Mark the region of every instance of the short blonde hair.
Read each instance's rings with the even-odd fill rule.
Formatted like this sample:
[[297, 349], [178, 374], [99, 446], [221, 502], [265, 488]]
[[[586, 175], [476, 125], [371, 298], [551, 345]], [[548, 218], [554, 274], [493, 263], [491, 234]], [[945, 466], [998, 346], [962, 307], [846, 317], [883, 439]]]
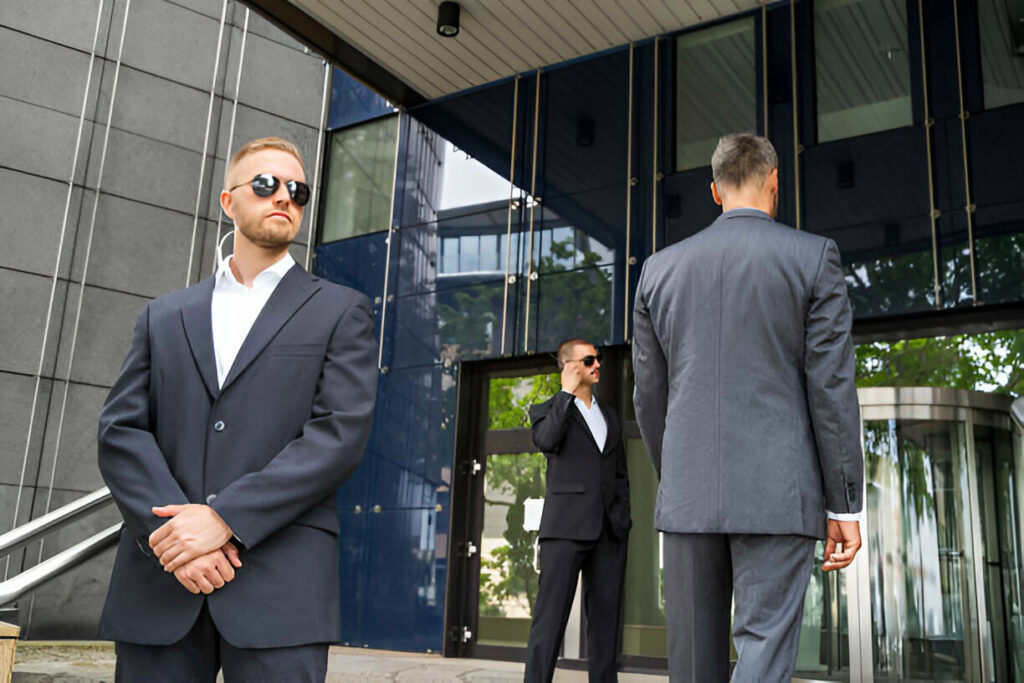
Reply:
[[225, 170], [224, 183], [226, 189], [228, 185], [228, 178], [232, 170], [242, 159], [250, 154], [266, 149], [277, 149], [288, 153], [295, 157], [304, 169], [303, 159], [296, 145], [289, 141], [278, 137], [271, 136], [259, 138], [251, 141], [242, 146], [232, 157]]

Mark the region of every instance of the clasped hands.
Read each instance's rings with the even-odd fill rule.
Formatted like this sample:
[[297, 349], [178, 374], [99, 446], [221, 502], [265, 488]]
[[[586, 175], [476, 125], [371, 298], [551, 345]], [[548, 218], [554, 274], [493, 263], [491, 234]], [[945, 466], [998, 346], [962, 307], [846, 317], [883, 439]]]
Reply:
[[173, 573], [176, 579], [193, 594], [209, 594], [222, 587], [235, 578], [235, 570], [242, 566], [236, 546], [228, 540], [234, 536], [230, 528], [212, 507], [198, 504], [155, 506], [151, 511], [158, 517], [172, 518], [149, 536], [149, 545], [165, 570]]

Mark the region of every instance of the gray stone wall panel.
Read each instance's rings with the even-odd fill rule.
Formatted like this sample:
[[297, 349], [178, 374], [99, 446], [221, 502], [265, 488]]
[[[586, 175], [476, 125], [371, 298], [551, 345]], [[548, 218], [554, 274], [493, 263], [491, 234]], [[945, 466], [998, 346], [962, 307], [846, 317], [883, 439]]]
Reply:
[[[31, 484], [36, 480], [42, 447], [43, 432], [46, 425], [46, 415], [51, 386], [51, 380], [40, 380], [33, 431], [27, 461], [25, 455], [27, 432], [34, 395], [36, 391], [36, 381], [34, 377], [0, 372], [0, 403], [4, 408], [0, 413], [0, 485], [17, 486], [22, 480], [22, 467], [24, 462], [24, 483]], [[0, 517], [0, 532], [6, 530]]]
[[[27, 271], [47, 276], [53, 275], [68, 196], [68, 184], [27, 174], [0, 168], [0, 204], [4, 209], [0, 214], [0, 266]], [[74, 188], [71, 195], [64, 243], [70, 245], [82, 199], [82, 189]], [[62, 265], [60, 275], [66, 278], [71, 257], [71, 248], [66, 246], [61, 255]]]
[[148, 298], [86, 286], [73, 355], [71, 349], [80, 289], [77, 284], [72, 286], [65, 318], [65, 330], [62, 335], [56, 375], [58, 379], [66, 379], [70, 360], [72, 381], [107, 387], [112, 385], [118, 374], [130, 344], [135, 321]]
[[[0, 268], [0, 320], [17, 323], [5, 325], [0, 346], [0, 370], [31, 375], [35, 375], [39, 367], [40, 355], [51, 291], [52, 278]], [[58, 281], [53, 304], [54, 322], [51, 326], [47, 342], [47, 351], [43, 366], [44, 377], [53, 372], [54, 354], [59, 334], [59, 321], [63, 311], [65, 294], [67, 286], [65, 281]]]

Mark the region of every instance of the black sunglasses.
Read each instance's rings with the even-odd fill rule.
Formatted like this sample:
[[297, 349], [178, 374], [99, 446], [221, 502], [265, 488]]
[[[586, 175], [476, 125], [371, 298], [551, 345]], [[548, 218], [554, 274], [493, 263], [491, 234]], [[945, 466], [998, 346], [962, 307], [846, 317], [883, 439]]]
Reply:
[[[275, 176], [268, 173], [263, 173], [254, 177], [251, 181], [237, 185], [228, 190], [232, 191], [246, 184], [250, 185], [255, 194], [262, 197], [271, 197], [276, 191], [282, 182]], [[305, 182], [291, 180], [284, 183], [291, 199], [299, 206], [304, 206], [308, 203], [310, 196], [310, 188]]]
[[598, 353], [595, 355], [587, 355], [580, 359], [575, 359], [566, 362], [581, 362], [587, 367], [592, 367], [596, 359], [597, 362], [602, 362], [603, 358], [602, 353]]

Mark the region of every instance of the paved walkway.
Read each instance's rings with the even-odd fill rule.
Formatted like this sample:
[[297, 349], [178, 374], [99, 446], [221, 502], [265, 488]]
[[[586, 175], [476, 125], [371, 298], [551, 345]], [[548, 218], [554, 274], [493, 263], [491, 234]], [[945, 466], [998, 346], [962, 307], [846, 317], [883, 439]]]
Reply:
[[[339, 647], [331, 647], [328, 683], [383, 683], [394, 681], [425, 683], [445, 683], [457, 681], [469, 681], [477, 683], [522, 683], [523, 664], [489, 660], [446, 658], [434, 655]], [[24, 641], [18, 644], [13, 683], [112, 683], [115, 659], [112, 644], [107, 642], [72, 642]], [[558, 669], [555, 678], [556, 683], [584, 683], [587, 679], [586, 672]], [[658, 683], [668, 680], [666, 676], [619, 674], [620, 683]]]

